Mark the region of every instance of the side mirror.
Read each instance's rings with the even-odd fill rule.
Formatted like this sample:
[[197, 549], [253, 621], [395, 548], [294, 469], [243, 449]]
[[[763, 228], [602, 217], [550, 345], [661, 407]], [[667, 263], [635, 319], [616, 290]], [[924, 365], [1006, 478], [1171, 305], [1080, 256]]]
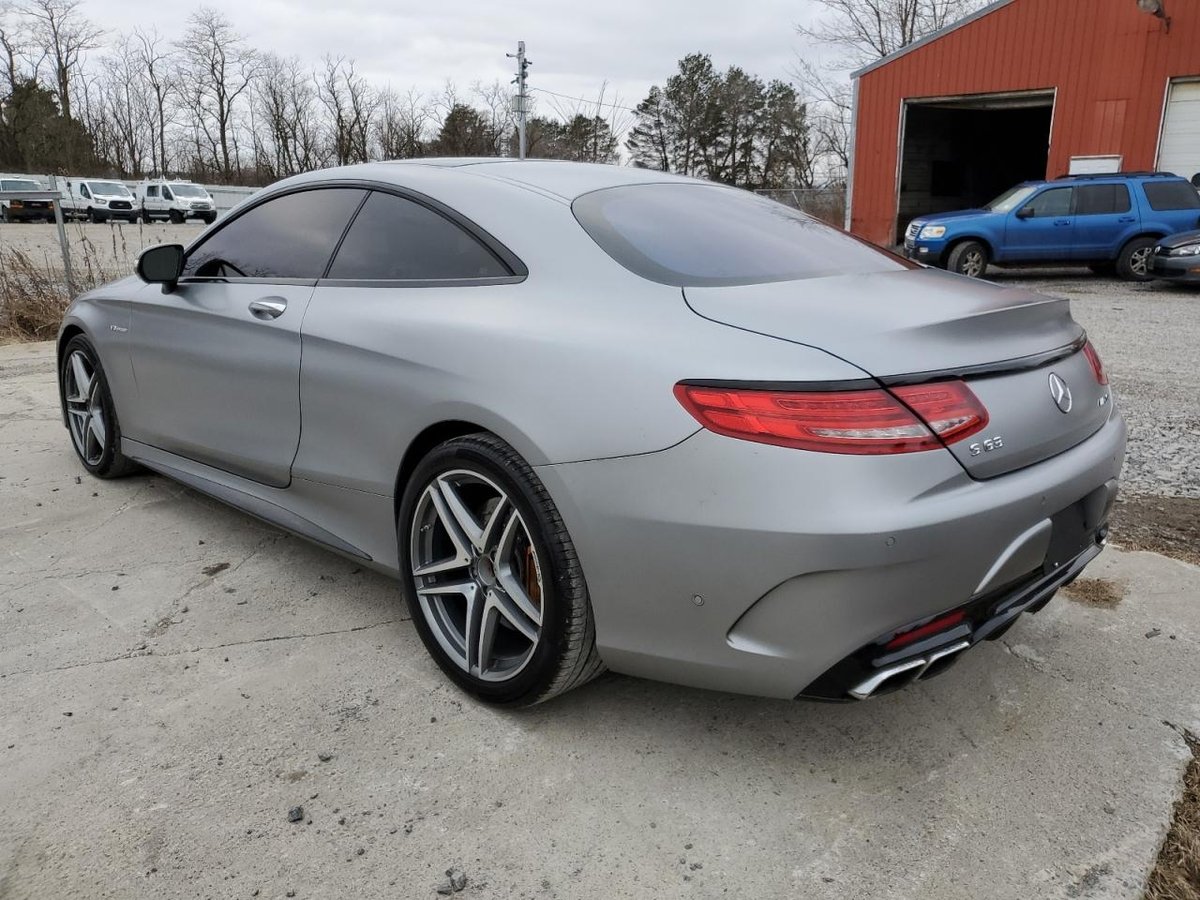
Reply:
[[136, 273], [144, 281], [151, 284], [162, 284], [164, 293], [174, 289], [182, 273], [184, 258], [184, 247], [179, 244], [164, 244], [148, 248], [139, 255], [136, 266]]
[[1016, 215], [1017, 218], [1022, 220], [1034, 217], [1035, 211], [1032, 206], [1028, 206], [1019, 210]]

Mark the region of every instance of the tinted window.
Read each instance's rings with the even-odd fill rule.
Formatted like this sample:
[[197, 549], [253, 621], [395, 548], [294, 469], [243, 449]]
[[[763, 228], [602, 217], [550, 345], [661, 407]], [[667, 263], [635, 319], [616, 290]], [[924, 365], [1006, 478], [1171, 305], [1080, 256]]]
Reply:
[[4, 191], [40, 191], [45, 189], [38, 183], [31, 180], [3, 180], [0, 185]]
[[1076, 214], [1081, 215], [1116, 214], [1130, 211], [1131, 205], [1128, 188], [1123, 184], [1082, 185], [1075, 189], [1076, 203]]
[[86, 185], [82, 185], [80, 188], [80, 193], [82, 197], [90, 199], [91, 195]]
[[576, 198], [572, 209], [584, 229], [615, 260], [643, 278], [678, 286], [712, 286], [793, 280], [848, 273], [900, 271], [915, 266], [781, 204], [746, 191], [697, 184], [644, 184], [598, 190]]
[[173, 200], [174, 198], [170, 189], [164, 186], [162, 190], [163, 198], [167, 200]]
[[512, 274], [490, 250], [456, 224], [419, 203], [390, 194], [375, 192], [370, 195], [348, 233], [329, 272], [329, 278], [392, 280], [432, 280], [506, 277]]
[[158, 186], [148, 186], [145, 194], [149, 197], [158, 197], [159, 188]]
[[298, 192], [271, 199], [236, 217], [191, 252], [185, 264], [183, 276], [214, 277], [300, 278], [313, 279], [322, 275], [336, 245], [364, 194], [363, 190], [330, 188]]
[[1035, 217], [1067, 216], [1071, 214], [1072, 188], [1055, 188], [1043, 192], [1033, 199], [1027, 206], [1032, 208]]
[[1157, 211], [1200, 209], [1200, 194], [1194, 186], [1181, 181], [1171, 182], [1144, 182], [1143, 186], [1148, 200], [1152, 208]]

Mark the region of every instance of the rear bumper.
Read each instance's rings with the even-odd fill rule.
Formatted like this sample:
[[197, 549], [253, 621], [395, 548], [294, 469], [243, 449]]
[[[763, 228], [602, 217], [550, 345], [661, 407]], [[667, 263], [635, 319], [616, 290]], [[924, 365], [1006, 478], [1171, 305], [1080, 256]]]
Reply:
[[562, 513], [584, 568], [596, 618], [598, 648], [608, 666], [618, 672], [707, 688], [783, 698], [795, 698], [838, 663], [889, 633], [992, 594], [1040, 571], [1052, 549], [1054, 515], [1102, 489], [1114, 492], [1125, 450], [1126, 426], [1116, 410], [1103, 428], [1083, 443], [1035, 466], [982, 482], [972, 480], [947, 451], [872, 458], [818, 454], [741, 442], [702, 431], [668, 451], [635, 457], [539, 467], [538, 471]]
[[1154, 277], [1178, 282], [1200, 284], [1200, 256], [1180, 257], [1171, 257], [1157, 254], [1151, 257], [1150, 272]]

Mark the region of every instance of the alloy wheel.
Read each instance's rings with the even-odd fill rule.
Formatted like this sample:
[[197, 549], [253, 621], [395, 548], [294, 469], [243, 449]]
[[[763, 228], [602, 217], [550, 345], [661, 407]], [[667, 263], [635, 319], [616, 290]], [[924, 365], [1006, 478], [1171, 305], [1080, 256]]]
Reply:
[[98, 466], [102, 459], [107, 445], [108, 426], [103, 404], [100, 380], [94, 364], [83, 350], [76, 350], [70, 354], [66, 368], [65, 396], [70, 432], [77, 452], [88, 466]]
[[416, 505], [410, 533], [410, 558], [418, 606], [437, 642], [460, 670], [483, 681], [504, 682], [520, 673], [531, 660], [542, 634], [543, 578], [539, 554], [521, 514], [506, 491], [485, 475], [465, 468], [439, 473], [426, 485]]
[[985, 265], [983, 254], [981, 251], [975, 250], [966, 254], [962, 262], [962, 274], [972, 278], [980, 277], [982, 275]]
[[1145, 247], [1134, 250], [1130, 255], [1129, 262], [1130, 269], [1135, 275], [1142, 276], [1147, 275], [1149, 270], [1149, 263], [1152, 252], [1152, 247]]

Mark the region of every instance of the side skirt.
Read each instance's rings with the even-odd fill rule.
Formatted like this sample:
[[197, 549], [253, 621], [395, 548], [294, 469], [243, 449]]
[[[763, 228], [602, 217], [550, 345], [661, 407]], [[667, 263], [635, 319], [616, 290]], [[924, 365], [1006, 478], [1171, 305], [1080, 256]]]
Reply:
[[122, 453], [150, 469], [263, 521], [283, 529], [341, 555], [393, 576], [398, 573], [395, 527], [392, 498], [294, 478], [289, 488], [273, 488], [128, 438], [122, 438]]

